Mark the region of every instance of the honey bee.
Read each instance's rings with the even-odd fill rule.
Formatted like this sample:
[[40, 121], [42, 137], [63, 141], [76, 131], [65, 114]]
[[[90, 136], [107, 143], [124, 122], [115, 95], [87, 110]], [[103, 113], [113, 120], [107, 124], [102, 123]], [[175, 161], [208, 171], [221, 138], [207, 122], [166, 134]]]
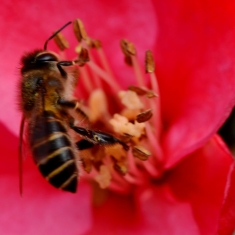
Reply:
[[[20, 191], [22, 194], [22, 158], [23, 152], [22, 147], [24, 139], [24, 132], [34, 161], [44, 178], [52, 185], [57, 188], [74, 193], [76, 192], [79, 177], [78, 156], [79, 152], [85, 149], [91, 148], [96, 145], [104, 146], [106, 145], [121, 144], [125, 150], [128, 150], [128, 146], [117, 138], [110, 134], [103, 132], [90, 129], [75, 125], [74, 111], [85, 119], [89, 119], [86, 115], [78, 106], [78, 101], [74, 98], [73, 93], [77, 83], [78, 77], [78, 66], [76, 66], [76, 61], [69, 61], [61, 60], [59, 56], [55, 53], [47, 50], [47, 42], [53, 38], [71, 22], [69, 22], [58, 30], [45, 42], [44, 49], [39, 50], [35, 50], [23, 56], [21, 60], [20, 99], [20, 107], [22, 111], [22, 118], [20, 130], [19, 156], [20, 178]], [[68, 130], [72, 130], [79, 134], [82, 140], [75, 142]], [[27, 123], [27, 128], [24, 127]]]

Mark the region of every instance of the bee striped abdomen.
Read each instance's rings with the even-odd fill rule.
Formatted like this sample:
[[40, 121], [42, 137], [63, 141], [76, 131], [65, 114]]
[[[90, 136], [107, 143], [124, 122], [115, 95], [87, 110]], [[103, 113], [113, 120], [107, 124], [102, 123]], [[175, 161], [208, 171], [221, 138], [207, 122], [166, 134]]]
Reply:
[[56, 117], [54, 113], [48, 111], [44, 111], [43, 115], [38, 115], [30, 127], [30, 144], [34, 160], [43, 176], [54, 186], [61, 189], [72, 192], [76, 192], [77, 182], [77, 176], [78, 172], [75, 160], [75, 156], [71, 142], [66, 130], [66, 129], [60, 120]]

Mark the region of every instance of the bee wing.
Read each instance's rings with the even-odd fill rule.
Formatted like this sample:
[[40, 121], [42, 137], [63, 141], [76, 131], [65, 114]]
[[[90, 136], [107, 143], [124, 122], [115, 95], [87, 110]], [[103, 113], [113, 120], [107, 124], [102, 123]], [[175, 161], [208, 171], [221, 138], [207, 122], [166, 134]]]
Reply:
[[69, 110], [69, 114], [74, 118], [75, 124], [75, 125], [82, 126], [85, 128], [89, 128], [91, 124], [89, 119], [86, 113], [87, 111], [85, 107], [83, 105], [81, 101], [76, 100], [74, 101], [68, 101], [67, 103], [74, 105], [73, 109], [71, 109]]
[[19, 150], [18, 148], [19, 152], [18, 156], [19, 172], [19, 188], [20, 194], [22, 197], [22, 182], [23, 174], [22, 176], [23, 172], [22, 166], [23, 160], [23, 136], [25, 124], [25, 119], [23, 115], [21, 119], [21, 120], [19, 136]]
[[25, 125], [26, 123], [25, 118], [26, 117], [22, 116], [21, 121], [19, 134], [19, 138], [18, 155], [18, 160], [19, 178], [19, 188], [20, 194], [22, 197], [23, 189], [23, 162], [25, 159], [28, 154], [29, 156], [29, 151], [28, 153], [29, 148], [26, 140], [25, 131]]

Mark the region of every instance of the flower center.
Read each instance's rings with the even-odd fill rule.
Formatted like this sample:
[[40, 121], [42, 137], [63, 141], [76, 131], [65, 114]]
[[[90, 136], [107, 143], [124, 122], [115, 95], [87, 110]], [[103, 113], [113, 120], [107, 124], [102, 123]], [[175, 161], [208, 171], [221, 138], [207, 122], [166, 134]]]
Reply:
[[[88, 37], [82, 22], [76, 19], [73, 24], [75, 34], [79, 42], [75, 50], [78, 55], [78, 59], [80, 67], [80, 79], [76, 94], [90, 94], [86, 104], [81, 102], [82, 109], [88, 115], [90, 123], [95, 130], [101, 130], [109, 133], [115, 136], [131, 147], [128, 152], [124, 150], [122, 145], [118, 144], [107, 146], [95, 146], [90, 149], [83, 150], [80, 155], [84, 171], [88, 178], [94, 180], [99, 184], [100, 188], [107, 188], [124, 193], [129, 191], [133, 185], [138, 185], [143, 183], [150, 178], [158, 178], [161, 174], [162, 158], [162, 154], [159, 141], [161, 130], [160, 97], [157, 81], [154, 71], [155, 69], [153, 57], [151, 51], [146, 52], [145, 66], [146, 74], [145, 76], [138, 62], [134, 45], [126, 40], [121, 40], [121, 48], [124, 55], [126, 64], [132, 66], [136, 79], [136, 84], [123, 90], [114, 75], [108, 62], [100, 41]], [[55, 40], [61, 51], [68, 47], [66, 39], [59, 33]], [[97, 55], [96, 60], [93, 54], [95, 49]], [[150, 81], [148, 87], [145, 81]]]

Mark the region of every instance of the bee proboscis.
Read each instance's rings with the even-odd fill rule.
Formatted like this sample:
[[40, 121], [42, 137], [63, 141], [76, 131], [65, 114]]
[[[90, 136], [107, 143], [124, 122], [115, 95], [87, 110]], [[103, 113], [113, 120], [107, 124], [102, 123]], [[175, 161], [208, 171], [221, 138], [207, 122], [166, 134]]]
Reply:
[[[79, 151], [86, 149], [91, 148], [95, 145], [104, 145], [121, 144], [126, 151], [129, 147], [124, 143], [110, 134], [81, 127], [75, 125], [73, 113], [77, 113], [84, 119], [88, 119], [85, 113], [79, 108], [78, 102], [73, 95], [73, 91], [76, 87], [78, 76], [77, 60], [71, 61], [63, 60], [55, 53], [47, 50], [47, 43], [71, 22], [69, 22], [57, 31], [45, 42], [44, 49], [35, 50], [22, 57], [21, 62], [20, 99], [20, 107], [22, 111], [22, 118], [20, 130], [19, 156], [20, 192], [22, 195], [22, 150], [23, 138], [25, 131], [27, 140], [33, 159], [44, 178], [48, 180], [50, 184], [65, 191], [76, 192], [79, 173], [79, 168], [77, 163], [79, 159], [78, 155]], [[79, 134], [83, 139], [77, 142], [75, 142], [68, 132], [70, 129]], [[26, 122], [27, 128], [25, 126]]]

